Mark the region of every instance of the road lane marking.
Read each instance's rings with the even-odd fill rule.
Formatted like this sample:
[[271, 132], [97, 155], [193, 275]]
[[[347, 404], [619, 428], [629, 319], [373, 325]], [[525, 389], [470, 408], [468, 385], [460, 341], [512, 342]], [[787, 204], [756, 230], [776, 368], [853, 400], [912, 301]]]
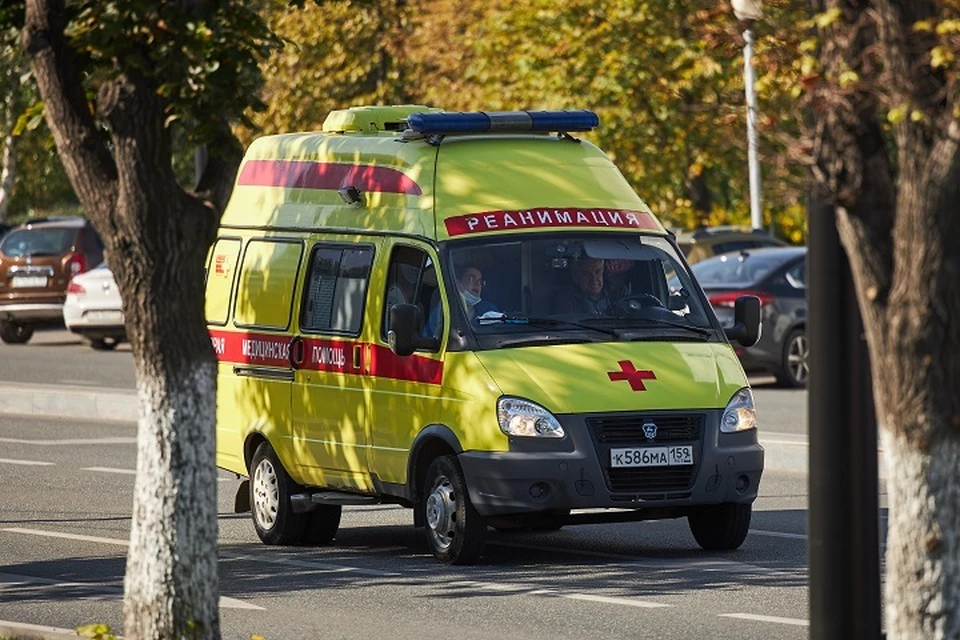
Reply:
[[2, 528], [0, 531], [45, 537], [57, 538], [81, 541], [94, 542], [126, 547], [129, 543], [128, 540], [124, 540], [59, 532], [46, 531], [22, 528]]
[[807, 536], [804, 534], [799, 534], [761, 530], [752, 530], [748, 531], [750, 535], [756, 535], [781, 538], [801, 540], [806, 540]]
[[771, 616], [742, 613], [732, 613], [728, 614], [717, 614], [721, 617], [724, 617], [763, 622], [809, 627], [809, 621], [804, 619], [799, 619]]
[[86, 471], [100, 472], [107, 473], [119, 474], [132, 475], [136, 475], [136, 470], [122, 469], [102, 467], [90, 467], [86, 468], [81, 468], [81, 470]]
[[135, 437], [106, 437], [108, 438], [85, 439], [58, 439], [36, 440], [8, 438], [0, 438], [0, 443], [20, 444], [44, 446], [79, 445], [123, 444], [135, 444], [137, 440]]
[[470, 588], [519, 595], [556, 597], [574, 600], [643, 608], [663, 608], [673, 606], [668, 604], [639, 600], [632, 598], [586, 594], [577, 592], [566, 592], [559, 590], [519, 583], [508, 583], [473, 581], [453, 581], [446, 584], [450, 587]]
[[569, 594], [557, 594], [561, 597], [574, 600], [578, 600], [608, 604], [637, 607], [642, 608], [657, 608], [670, 607], [671, 605], [660, 603], [636, 600], [629, 598], [594, 595], [575, 593]]
[[[107, 473], [129, 475], [136, 475], [137, 471], [135, 470], [114, 468], [102, 467], [98, 467], [81, 468], [80, 470], [87, 471]], [[224, 482], [233, 481], [233, 478], [225, 477], [219, 477], [216, 479], [220, 482]]]
[[350, 573], [378, 577], [403, 577], [403, 573], [381, 571], [305, 560], [297, 560], [257, 555], [253, 556], [231, 552], [220, 552], [220, 558], [225, 558], [295, 567], [330, 573]]
[[7, 464], [21, 465], [28, 466], [55, 466], [55, 463], [52, 462], [40, 461], [18, 460], [10, 459], [0, 458], [0, 463]]
[[[74, 540], [94, 542], [118, 546], [129, 547], [128, 541], [116, 539], [57, 532], [53, 532], [19, 528], [4, 528], [0, 531]], [[224, 596], [220, 596], [220, 606], [231, 609], [265, 610], [264, 608], [253, 604]], [[86, 587], [91, 585], [83, 583], [74, 583], [47, 581], [48, 584], [52, 583], [61, 586], [82, 586]], [[122, 589], [119, 589], [119, 599], [123, 597]], [[40, 579], [24, 578], [35, 582]], [[0, 574], [0, 582], [3, 581], [4, 574]]]

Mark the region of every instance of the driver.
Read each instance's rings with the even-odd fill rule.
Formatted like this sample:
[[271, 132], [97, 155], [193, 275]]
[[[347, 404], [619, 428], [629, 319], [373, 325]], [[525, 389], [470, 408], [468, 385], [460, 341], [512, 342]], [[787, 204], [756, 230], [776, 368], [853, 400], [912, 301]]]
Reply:
[[611, 300], [604, 286], [604, 260], [582, 257], [573, 262], [571, 269], [573, 286], [559, 292], [555, 301], [555, 314], [577, 314], [587, 316], [597, 316], [604, 315], [611, 306]]

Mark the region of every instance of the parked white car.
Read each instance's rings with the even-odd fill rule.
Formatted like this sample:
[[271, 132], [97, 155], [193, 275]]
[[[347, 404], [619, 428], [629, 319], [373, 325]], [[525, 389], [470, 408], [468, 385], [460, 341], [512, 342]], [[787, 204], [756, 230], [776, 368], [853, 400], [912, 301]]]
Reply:
[[68, 286], [63, 311], [65, 325], [71, 331], [88, 339], [92, 347], [97, 350], [111, 350], [126, 339], [121, 297], [112, 273], [103, 261], [95, 268], [72, 278]]

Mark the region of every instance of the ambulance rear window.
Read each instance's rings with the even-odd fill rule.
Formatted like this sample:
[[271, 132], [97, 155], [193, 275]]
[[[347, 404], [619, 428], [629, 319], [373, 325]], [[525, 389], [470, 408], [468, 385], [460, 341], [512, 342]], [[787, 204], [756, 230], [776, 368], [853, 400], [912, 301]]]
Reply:
[[264, 240], [251, 240], [245, 249], [239, 274], [233, 322], [238, 326], [285, 330], [289, 327], [293, 294], [303, 248], [300, 242]]

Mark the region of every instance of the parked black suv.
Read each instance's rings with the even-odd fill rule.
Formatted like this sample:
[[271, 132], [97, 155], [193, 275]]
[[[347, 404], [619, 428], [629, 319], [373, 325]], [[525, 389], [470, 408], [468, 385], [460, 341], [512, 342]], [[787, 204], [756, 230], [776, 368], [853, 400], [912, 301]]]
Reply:
[[103, 260], [103, 245], [99, 236], [89, 221], [80, 217], [52, 217], [32, 220], [12, 229], [0, 239], [0, 338], [4, 343], [15, 344], [26, 343], [31, 337], [36, 327], [63, 325], [63, 304], [71, 277], [94, 267]]

